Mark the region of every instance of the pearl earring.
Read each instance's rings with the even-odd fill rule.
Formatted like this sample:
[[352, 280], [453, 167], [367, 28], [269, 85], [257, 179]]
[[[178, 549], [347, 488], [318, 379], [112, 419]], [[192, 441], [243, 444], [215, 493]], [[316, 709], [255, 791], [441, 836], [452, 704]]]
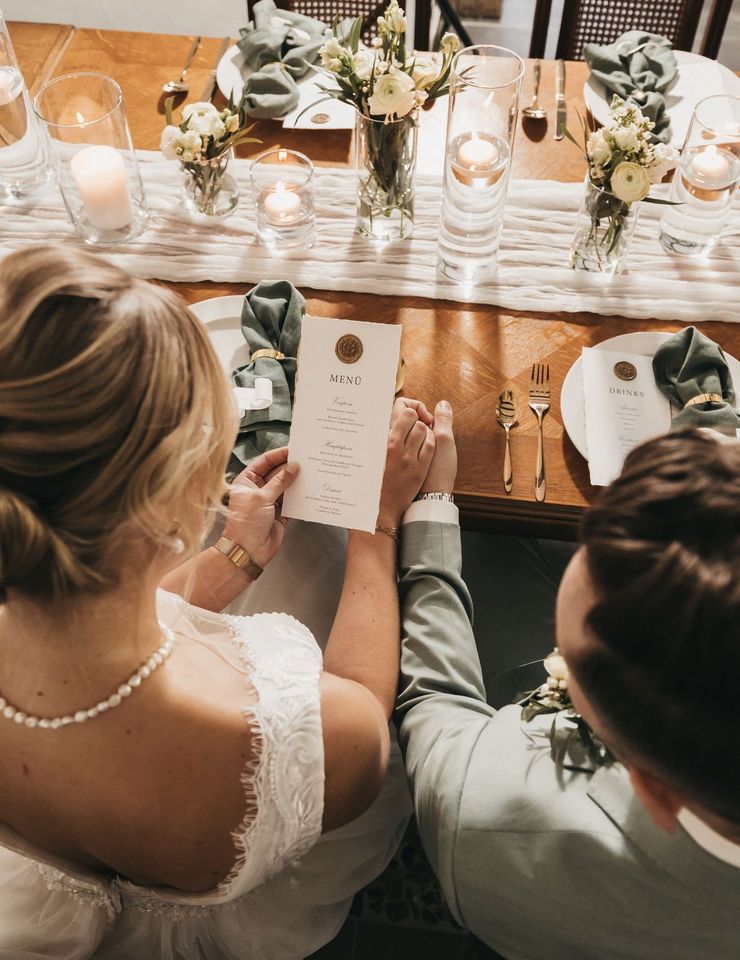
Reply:
[[170, 547], [171, 551], [175, 554], [182, 554], [185, 550], [185, 543], [183, 539], [179, 537], [173, 537], [170, 543]]

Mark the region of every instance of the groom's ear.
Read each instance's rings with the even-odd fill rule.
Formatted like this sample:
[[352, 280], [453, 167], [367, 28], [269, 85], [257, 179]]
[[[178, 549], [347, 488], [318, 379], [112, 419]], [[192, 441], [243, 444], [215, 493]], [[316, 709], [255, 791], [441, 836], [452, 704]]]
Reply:
[[678, 814], [684, 804], [682, 796], [658, 778], [647, 772], [631, 766], [629, 773], [633, 788], [638, 797], [647, 809], [655, 823], [667, 832], [672, 834], [675, 830]]

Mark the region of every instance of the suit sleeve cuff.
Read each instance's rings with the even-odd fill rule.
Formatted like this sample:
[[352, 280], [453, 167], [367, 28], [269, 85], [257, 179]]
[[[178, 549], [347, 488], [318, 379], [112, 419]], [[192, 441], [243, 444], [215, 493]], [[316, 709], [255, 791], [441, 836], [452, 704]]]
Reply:
[[454, 503], [438, 500], [420, 500], [412, 503], [403, 516], [402, 525], [414, 522], [435, 522], [459, 525], [459, 509]]

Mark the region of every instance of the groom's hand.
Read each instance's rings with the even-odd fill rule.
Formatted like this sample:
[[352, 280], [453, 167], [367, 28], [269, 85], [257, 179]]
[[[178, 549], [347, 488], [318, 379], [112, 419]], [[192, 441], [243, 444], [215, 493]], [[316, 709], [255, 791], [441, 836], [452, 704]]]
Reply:
[[433, 431], [435, 440], [434, 454], [425, 480], [420, 492], [430, 492], [451, 493], [454, 487], [457, 471], [457, 451], [452, 426], [453, 417], [451, 405], [443, 399], [436, 406], [434, 413]]

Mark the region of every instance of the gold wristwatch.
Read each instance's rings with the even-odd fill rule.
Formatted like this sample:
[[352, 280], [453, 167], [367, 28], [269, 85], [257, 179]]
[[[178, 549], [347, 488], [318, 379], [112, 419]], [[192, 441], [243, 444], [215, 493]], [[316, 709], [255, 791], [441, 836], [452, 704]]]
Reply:
[[238, 568], [244, 570], [247, 575], [253, 580], [257, 580], [263, 572], [263, 568], [254, 562], [246, 550], [241, 546], [230, 539], [222, 536], [215, 544], [215, 548], [225, 556]]

